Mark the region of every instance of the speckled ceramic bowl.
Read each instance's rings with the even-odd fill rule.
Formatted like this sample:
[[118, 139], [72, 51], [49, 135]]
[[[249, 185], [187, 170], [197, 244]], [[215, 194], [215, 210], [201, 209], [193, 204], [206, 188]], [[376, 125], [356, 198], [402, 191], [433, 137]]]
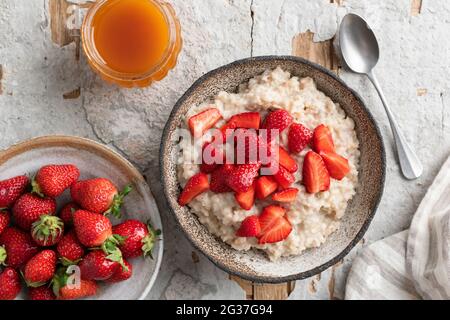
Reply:
[[[289, 56], [283, 57], [270, 56], [240, 60], [212, 71], [200, 78], [182, 97], [174, 107], [164, 131], [160, 153], [162, 181], [169, 206], [180, 226], [192, 243], [213, 262], [222, 269], [246, 279], [261, 282], [275, 283], [306, 278], [321, 272], [339, 261], [360, 241], [367, 229], [375, 213], [384, 188], [385, 166], [385, 156], [382, 138], [372, 116], [359, 96], [331, 72], [304, 59]], [[180, 207], [176, 201], [181, 190], [177, 180], [175, 154], [175, 143], [172, 138], [175, 129], [180, 126], [189, 108], [212, 97], [222, 90], [231, 92], [236, 91], [238, 85], [261, 73], [267, 69], [272, 69], [278, 66], [298, 77], [312, 77], [321, 91], [341, 105], [348, 115], [354, 119], [361, 152], [358, 189], [357, 193], [349, 204], [339, 229], [328, 237], [327, 241], [318, 248], [310, 249], [299, 255], [280, 259], [272, 263], [262, 252], [255, 250], [244, 252], [235, 250], [212, 235], [186, 207]]]
[[[123, 188], [126, 184], [131, 183], [134, 189], [126, 198], [123, 209], [123, 219], [134, 218], [145, 222], [150, 220], [156, 228], [162, 229], [158, 208], [147, 184], [142, 176], [132, 164], [115, 152], [102, 144], [84, 138], [64, 136], [47, 136], [33, 139], [15, 145], [4, 151], [0, 151], [0, 180], [23, 174], [33, 175], [42, 166], [48, 164], [54, 164], [71, 163], [77, 165], [81, 174], [80, 179], [84, 179], [96, 177], [106, 177], [115, 183], [119, 188]], [[156, 278], [162, 258], [163, 250], [163, 240], [156, 242], [154, 250], [154, 260], [139, 258], [130, 260], [133, 265], [133, 276], [129, 280], [112, 285], [101, 285], [98, 294], [94, 299], [117, 299], [132, 300], [145, 298], [149, 292]], [[58, 200], [58, 208], [69, 201], [69, 194], [68, 189]], [[117, 220], [112, 219], [113, 224], [117, 224]], [[24, 292], [21, 297], [25, 297]]]

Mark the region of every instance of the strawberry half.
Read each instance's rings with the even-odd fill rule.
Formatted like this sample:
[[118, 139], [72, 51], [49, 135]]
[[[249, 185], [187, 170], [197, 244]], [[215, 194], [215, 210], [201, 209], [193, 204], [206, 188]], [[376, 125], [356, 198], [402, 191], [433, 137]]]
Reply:
[[334, 152], [335, 150], [334, 144], [331, 133], [330, 129], [326, 126], [322, 124], [321, 124], [314, 130], [313, 137], [313, 148], [318, 154], [322, 151], [329, 152]]
[[215, 125], [222, 117], [218, 109], [214, 108], [210, 108], [193, 116], [189, 118], [188, 123], [191, 133], [195, 137], [201, 137], [204, 133]]
[[297, 194], [299, 190], [296, 188], [289, 188], [279, 191], [272, 195], [272, 200], [280, 202], [291, 202], [295, 201]]
[[285, 168], [287, 170], [292, 173], [296, 172], [298, 170], [298, 166], [295, 160], [296, 159], [293, 159], [285, 149], [281, 147], [279, 147], [279, 164]]
[[260, 234], [261, 230], [260, 222], [258, 216], [256, 215], [252, 215], [247, 217], [242, 221], [242, 222], [239, 228], [236, 233], [236, 236], [241, 237], [256, 237]]
[[229, 123], [235, 128], [244, 128], [259, 129], [260, 127], [261, 121], [261, 117], [259, 113], [260, 112], [244, 112], [246, 113], [242, 113], [234, 115], [230, 118]]
[[320, 154], [331, 177], [338, 180], [342, 180], [350, 171], [349, 163], [347, 159], [335, 153], [331, 152], [326, 152], [322, 151]]
[[178, 202], [181, 207], [187, 204], [200, 194], [208, 190], [209, 186], [208, 176], [203, 173], [197, 173], [188, 180], [184, 188], [179, 197]]
[[218, 148], [218, 144], [209, 143], [205, 143], [202, 149], [202, 162], [200, 166], [200, 171], [204, 173], [210, 173], [217, 169], [220, 165], [224, 163], [224, 155], [222, 150]]
[[309, 151], [306, 155], [304, 160], [303, 167], [303, 183], [308, 193], [315, 193], [328, 190], [330, 185], [330, 176], [323, 160], [321, 156], [313, 151]]
[[278, 129], [280, 134], [284, 129], [285, 129], [290, 126], [293, 120], [292, 116], [287, 111], [282, 109], [278, 109], [278, 110], [272, 112], [267, 115], [263, 124], [262, 128], [270, 130], [271, 129]]
[[277, 219], [273, 225], [260, 237], [258, 242], [259, 244], [274, 243], [282, 241], [288, 237], [292, 230], [292, 226], [286, 218], [282, 217]]
[[290, 127], [288, 135], [288, 145], [290, 153], [300, 153], [306, 146], [310, 144], [313, 136], [313, 132], [301, 124], [293, 123]]
[[245, 210], [249, 210], [253, 207], [255, 200], [255, 188], [253, 184], [247, 191], [240, 193], [235, 193], [235, 198], [240, 207]]
[[278, 184], [272, 177], [268, 176], [260, 176], [256, 181], [255, 185], [256, 193], [256, 197], [261, 200], [264, 199], [276, 190], [278, 186]]
[[274, 177], [277, 182], [282, 188], [286, 188], [290, 187], [291, 184], [294, 183], [295, 179], [294, 175], [287, 170], [282, 166], [280, 166], [278, 171], [274, 176]]
[[273, 243], [281, 241], [287, 238], [292, 231], [292, 227], [288, 220], [284, 217], [286, 212], [285, 208], [275, 205], [271, 205], [264, 208], [263, 211], [259, 217], [261, 228], [261, 233], [258, 235], [259, 239], [258, 243], [261, 244], [269, 243]]
[[233, 166], [233, 170], [229, 174], [226, 179], [227, 185], [234, 191], [238, 193], [245, 192], [251, 187], [255, 179], [258, 175], [259, 170], [261, 166], [260, 162], [255, 164], [242, 164]]
[[227, 185], [226, 180], [228, 176], [232, 171], [233, 169], [233, 165], [228, 164], [224, 164], [215, 170], [211, 173], [210, 182], [210, 189], [212, 192], [219, 193], [223, 193], [232, 191], [232, 189]]
[[263, 209], [263, 211], [259, 217], [259, 219], [261, 227], [261, 235], [268, 231], [276, 222], [279, 218], [281, 218], [285, 216], [286, 211], [283, 207], [275, 205], [269, 205]]

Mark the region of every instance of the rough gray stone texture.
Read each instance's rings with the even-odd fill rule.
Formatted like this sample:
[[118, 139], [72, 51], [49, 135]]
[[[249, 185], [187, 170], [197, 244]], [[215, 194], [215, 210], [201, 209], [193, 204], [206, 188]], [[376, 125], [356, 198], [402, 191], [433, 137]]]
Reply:
[[[308, 29], [316, 33], [316, 41], [332, 38], [342, 16], [349, 11], [365, 15], [378, 37], [382, 54], [377, 70], [386, 95], [390, 101], [409, 140], [415, 147], [424, 164], [425, 172], [421, 179], [411, 182], [406, 181], [401, 177], [392, 147], [392, 138], [386, 117], [375, 91], [367, 80], [360, 76], [345, 72], [341, 73], [342, 78], [362, 95], [378, 122], [386, 141], [388, 164], [386, 191], [378, 212], [365, 238], [366, 244], [407, 228], [417, 206], [450, 149], [450, 109], [446, 108], [449, 102], [450, 71], [448, 65], [450, 42], [446, 40], [450, 30], [448, 0], [424, 0], [421, 15], [410, 17], [410, 0], [346, 0], [340, 7], [327, 0], [196, 0], [192, 1], [172, 0], [183, 26], [184, 47], [177, 67], [162, 81], [146, 89], [121, 89], [103, 82], [91, 71], [84, 60], [74, 61], [75, 48], [73, 44], [61, 48], [53, 44], [50, 38], [48, 4], [46, 0], [0, 0], [0, 63], [3, 67], [0, 95], [0, 148], [5, 148], [12, 144], [31, 137], [48, 134], [64, 134], [84, 136], [103, 142], [119, 151], [139, 167], [147, 176], [158, 199], [165, 228], [166, 251], [160, 275], [148, 299], [211, 298], [245, 298], [244, 293], [228, 276], [195, 251], [177, 228], [162, 199], [158, 176], [158, 149], [163, 126], [173, 105], [194, 80], [209, 70], [234, 60], [254, 55], [277, 54], [290, 54], [293, 36]], [[346, 277], [352, 258], [363, 244], [360, 244], [340, 265], [323, 273], [321, 277], [299, 281], [290, 299], [320, 299], [332, 297], [342, 298]], [[64, 100], [63, 94], [81, 87], [81, 95], [78, 99]]]

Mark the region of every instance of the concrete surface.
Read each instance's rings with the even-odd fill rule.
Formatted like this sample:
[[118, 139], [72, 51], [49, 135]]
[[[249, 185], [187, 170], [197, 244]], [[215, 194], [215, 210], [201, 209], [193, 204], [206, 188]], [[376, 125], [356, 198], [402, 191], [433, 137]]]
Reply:
[[[172, 0], [183, 26], [184, 47], [177, 67], [162, 81], [146, 89], [122, 89], [103, 83], [87, 66], [84, 59], [75, 62], [75, 44], [60, 48], [51, 42], [47, 0], [0, 0], [0, 75], [0, 148], [5, 148], [14, 143], [36, 136], [50, 134], [64, 134], [84, 136], [108, 144], [130, 159], [147, 176], [155, 195], [161, 195], [158, 177], [158, 151], [162, 129], [173, 105], [194, 80], [211, 69], [240, 58], [269, 54], [290, 54], [292, 37], [309, 29], [316, 33], [316, 41], [333, 37], [341, 17], [348, 12], [355, 12], [365, 16], [378, 36], [382, 54], [377, 70], [382, 86], [398, 117], [405, 134], [423, 161], [425, 169], [423, 177], [411, 183], [402, 178], [394, 157], [391, 134], [386, 117], [375, 91], [366, 78], [344, 72], [340, 74], [347, 83], [361, 94], [371, 109], [380, 126], [386, 142], [388, 166], [386, 189], [380, 208], [363, 242], [340, 264], [311, 279], [298, 282], [290, 299], [326, 299], [343, 297], [345, 280], [352, 258], [362, 246], [407, 228], [418, 204], [450, 150], [450, 109], [446, 107], [449, 102], [450, 72], [450, 42], [448, 36], [450, 29], [450, 7], [447, 0], [424, 0], [420, 14], [411, 16], [411, 0], [344, 0], [342, 5], [330, 4], [330, 0], [196, 0], [190, 1]], [[244, 293], [237, 284], [229, 280], [227, 274], [218, 269], [192, 247], [174, 224], [171, 216], [167, 214], [163, 198], [158, 197], [165, 229], [166, 250], [160, 275], [148, 299], [216, 299], [245, 298]], [[81, 87], [81, 95], [75, 99], [64, 99], [63, 94]]]

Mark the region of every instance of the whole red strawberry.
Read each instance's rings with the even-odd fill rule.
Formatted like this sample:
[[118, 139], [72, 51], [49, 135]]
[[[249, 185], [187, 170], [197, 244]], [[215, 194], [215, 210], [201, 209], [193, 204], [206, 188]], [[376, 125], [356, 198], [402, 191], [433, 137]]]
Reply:
[[0, 211], [0, 234], [7, 228], [10, 222], [10, 216], [8, 212], [6, 211]]
[[57, 260], [56, 253], [52, 250], [43, 250], [30, 259], [25, 266], [23, 274], [25, 281], [29, 287], [38, 287], [44, 285], [48, 281], [52, 279], [55, 273]]
[[42, 198], [38, 196], [33, 194], [28, 193], [23, 195], [18, 199], [13, 208], [13, 215], [15, 223], [21, 228], [26, 231], [30, 230], [33, 223], [38, 220], [41, 215], [54, 215], [56, 208], [56, 203], [54, 199], [50, 198]]
[[118, 268], [122, 268], [118, 262], [110, 260], [105, 252], [101, 250], [93, 250], [87, 254], [79, 264], [82, 279], [89, 280], [93, 280], [100, 281], [109, 279], [115, 272]]
[[88, 248], [101, 246], [112, 234], [112, 226], [110, 220], [106, 217], [100, 214], [91, 212], [84, 210], [79, 210], [74, 213], [73, 217], [73, 221], [75, 230], [77, 237], [81, 243]]
[[119, 282], [127, 280], [132, 277], [132, 266], [128, 261], [124, 259], [123, 261], [126, 268], [122, 268], [120, 267], [116, 269], [116, 270], [111, 277], [107, 280], [105, 281], [110, 282]]
[[66, 285], [62, 287], [59, 291], [59, 295], [58, 300], [73, 300], [87, 297], [96, 295], [97, 289], [97, 285], [95, 281], [83, 280], [81, 278], [79, 286], [74, 286]]
[[84, 256], [84, 248], [81, 244], [77, 238], [74, 230], [71, 230], [65, 235], [63, 237], [58, 243], [56, 249], [59, 257], [63, 264], [66, 265], [74, 264], [78, 263], [80, 259]]
[[120, 194], [115, 185], [109, 180], [105, 178], [96, 178], [94, 179], [85, 180], [74, 183], [71, 188], [71, 195], [73, 200], [84, 209], [95, 213], [104, 214], [112, 214], [116, 217], [120, 218], [120, 211], [124, 198], [131, 190], [131, 186], [126, 186]]
[[52, 289], [47, 286], [43, 286], [34, 288], [33, 287], [29, 288], [28, 293], [30, 300], [55, 300], [56, 298], [52, 290]]
[[65, 226], [67, 227], [73, 225], [73, 213], [78, 210], [80, 209], [78, 205], [77, 204], [73, 202], [69, 202], [62, 208], [59, 214], [59, 216], [62, 220]]
[[0, 274], [0, 300], [14, 300], [17, 296], [21, 290], [21, 287], [19, 275], [17, 271], [10, 267], [6, 267]]
[[12, 227], [8, 227], [0, 236], [0, 264], [4, 263], [10, 267], [14, 268], [18, 268], [25, 264], [30, 259], [38, 252], [37, 246], [32, 239], [30, 234], [24, 232], [16, 228]]
[[62, 237], [64, 233], [64, 223], [60, 218], [56, 216], [46, 215], [41, 215], [39, 219], [32, 224], [32, 228], [31, 232], [33, 240], [40, 246], [52, 246], [58, 243]]
[[12, 206], [16, 201], [24, 192], [29, 183], [28, 177], [24, 176], [18, 176], [13, 178], [1, 181], [0, 182], [0, 208], [7, 208]]
[[68, 267], [64, 266], [58, 268], [55, 275], [52, 280], [52, 286], [53, 292], [59, 300], [72, 300], [86, 297], [95, 295], [97, 291], [97, 285], [95, 281], [80, 279], [74, 282], [70, 277], [70, 275], [73, 275], [73, 270], [68, 270]]
[[151, 256], [155, 241], [160, 234], [160, 230], [156, 230], [149, 224], [145, 224], [140, 221], [131, 219], [124, 222], [113, 227], [113, 233], [124, 238], [123, 243], [119, 247], [124, 258], [132, 258], [140, 256]]
[[33, 188], [33, 192], [34, 192], [42, 196], [52, 197], [55, 198], [62, 194], [69, 187], [78, 180], [79, 176], [79, 169], [75, 165], [69, 164], [64, 164], [62, 165], [48, 165], [41, 168], [36, 175], [36, 176], [32, 183]]
[[220, 166], [215, 170], [211, 173], [210, 180], [210, 185], [209, 187], [212, 192], [219, 193], [223, 193], [232, 191], [232, 189], [226, 184], [226, 180], [228, 176], [232, 171], [233, 169], [233, 165], [229, 164], [223, 164], [225, 165]]

